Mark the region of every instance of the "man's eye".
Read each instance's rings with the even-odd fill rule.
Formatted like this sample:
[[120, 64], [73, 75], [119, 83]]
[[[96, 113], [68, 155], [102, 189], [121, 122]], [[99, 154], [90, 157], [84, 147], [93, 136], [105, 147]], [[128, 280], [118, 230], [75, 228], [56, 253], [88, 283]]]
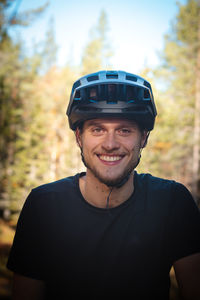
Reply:
[[94, 134], [98, 134], [103, 132], [103, 129], [98, 127], [96, 127], [92, 129], [92, 131]]
[[93, 131], [99, 132], [103, 129], [100, 128], [94, 128]]
[[118, 130], [119, 134], [123, 135], [127, 135], [130, 134], [131, 130], [126, 128], [123, 128]]

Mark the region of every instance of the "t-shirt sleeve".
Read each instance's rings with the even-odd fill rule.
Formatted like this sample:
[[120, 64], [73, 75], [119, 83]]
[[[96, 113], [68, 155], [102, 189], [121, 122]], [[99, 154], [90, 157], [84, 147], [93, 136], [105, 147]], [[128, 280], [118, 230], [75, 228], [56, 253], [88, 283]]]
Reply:
[[40, 212], [37, 208], [38, 199], [34, 196], [34, 192], [32, 191], [26, 200], [22, 210], [18, 221], [15, 235], [13, 243], [8, 260], [7, 265], [8, 269], [12, 271], [21, 275], [36, 279], [43, 279], [43, 255], [42, 238], [40, 230], [41, 226], [41, 221]]
[[169, 238], [170, 244], [168, 247], [170, 258], [173, 263], [179, 259], [200, 252], [200, 211], [194, 200], [192, 196], [185, 186], [179, 183], [174, 183], [173, 194], [170, 211], [168, 229], [169, 227]]

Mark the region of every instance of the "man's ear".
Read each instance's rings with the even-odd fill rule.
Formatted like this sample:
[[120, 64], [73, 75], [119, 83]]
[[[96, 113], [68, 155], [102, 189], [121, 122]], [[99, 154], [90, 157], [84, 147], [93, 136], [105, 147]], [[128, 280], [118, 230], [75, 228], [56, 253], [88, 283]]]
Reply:
[[143, 144], [141, 148], [145, 148], [147, 144], [148, 140], [148, 139], [150, 132], [147, 131], [143, 131], [143, 137], [144, 141], [143, 139]]
[[80, 129], [78, 128], [77, 127], [75, 133], [76, 139], [76, 141], [79, 147], [82, 148], [81, 136]]

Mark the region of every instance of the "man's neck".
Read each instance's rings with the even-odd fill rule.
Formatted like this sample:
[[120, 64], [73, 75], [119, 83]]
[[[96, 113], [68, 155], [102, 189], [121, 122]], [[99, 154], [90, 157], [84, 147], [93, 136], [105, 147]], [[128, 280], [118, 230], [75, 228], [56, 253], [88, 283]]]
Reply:
[[110, 194], [109, 201], [109, 206], [110, 208], [118, 206], [122, 203], [126, 201], [132, 194], [134, 190], [134, 184], [133, 178], [134, 174], [131, 174], [128, 180], [123, 186], [119, 188], [115, 187], [112, 188], [107, 186], [99, 181], [89, 170], [87, 170], [86, 175], [82, 177], [80, 177], [79, 184], [81, 192], [85, 200], [92, 205], [101, 208], [106, 208], [107, 206], [107, 199], [109, 194]]

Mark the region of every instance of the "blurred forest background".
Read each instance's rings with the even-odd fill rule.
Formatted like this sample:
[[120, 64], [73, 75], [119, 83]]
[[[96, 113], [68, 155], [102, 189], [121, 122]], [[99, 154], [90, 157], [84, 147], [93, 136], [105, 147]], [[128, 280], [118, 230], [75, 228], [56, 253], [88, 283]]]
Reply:
[[[57, 46], [55, 40], [53, 22], [49, 21], [49, 27], [44, 40], [39, 44], [33, 45], [33, 53], [28, 55], [24, 50], [23, 40], [14, 40], [10, 34], [10, 29], [17, 27], [29, 26], [40, 18], [48, 7], [48, 4], [33, 10], [18, 14], [17, 7], [11, 14], [9, 9], [16, 0], [0, 0], [0, 169], [0, 299], [10, 299], [11, 274], [5, 268], [8, 253], [13, 237], [17, 219], [25, 199], [32, 188], [41, 184], [59, 179], [83, 170], [79, 150], [76, 145], [73, 133], [69, 129], [65, 114], [73, 82], [80, 76], [92, 72], [108, 67], [110, 58], [114, 52], [108, 38], [109, 22], [106, 12], [102, 11], [92, 30], [89, 41], [85, 45], [80, 65], [73, 65], [70, 61], [63, 67], [58, 67], [56, 61]], [[177, 180], [185, 184], [192, 193], [198, 205], [200, 200], [200, 0], [188, 0], [184, 5], [178, 4], [178, 13], [164, 37], [164, 47], [160, 57], [160, 65], [154, 69], [145, 67], [140, 74], [149, 80], [152, 84], [158, 112], [155, 129], [151, 134], [147, 148], [143, 150], [143, 155], [138, 171], [151, 173], [156, 176]], [[172, 283], [171, 300], [179, 299], [172, 271]]]

